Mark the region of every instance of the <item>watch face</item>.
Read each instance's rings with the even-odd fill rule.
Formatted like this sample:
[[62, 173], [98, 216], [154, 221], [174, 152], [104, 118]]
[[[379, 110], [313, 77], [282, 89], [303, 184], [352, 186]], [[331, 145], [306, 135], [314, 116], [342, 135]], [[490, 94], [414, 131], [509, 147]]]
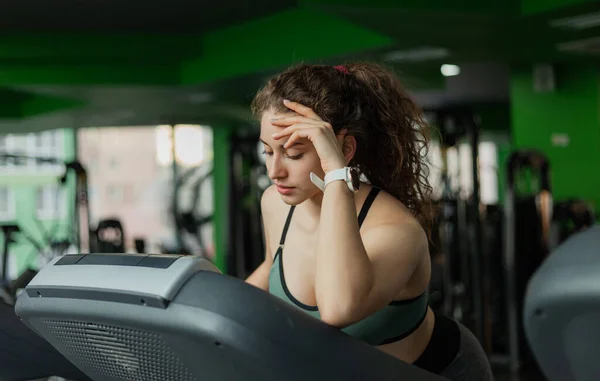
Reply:
[[352, 184], [354, 191], [358, 191], [360, 186], [360, 180], [358, 172], [355, 168], [350, 168], [349, 170], [350, 180]]

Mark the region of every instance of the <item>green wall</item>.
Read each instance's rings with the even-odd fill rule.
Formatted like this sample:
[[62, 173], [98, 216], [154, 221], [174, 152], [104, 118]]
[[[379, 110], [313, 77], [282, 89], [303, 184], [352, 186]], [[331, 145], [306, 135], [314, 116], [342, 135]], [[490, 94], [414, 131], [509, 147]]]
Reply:
[[[557, 86], [555, 91], [546, 93], [538, 93], [533, 90], [532, 67], [516, 67], [512, 69], [510, 86], [511, 100], [512, 137], [515, 148], [532, 148], [544, 152], [550, 160], [554, 200], [558, 200], [570, 197], [579, 197], [591, 202], [597, 210], [600, 205], [600, 173], [598, 169], [600, 146], [600, 127], [598, 109], [600, 97], [598, 68], [594, 65], [556, 66], [556, 76]], [[552, 134], [568, 134], [569, 142], [567, 146], [559, 146], [552, 143]]]
[[[67, 211], [59, 211], [59, 217], [36, 221], [37, 191], [39, 187], [50, 184], [57, 184], [58, 178], [54, 176], [35, 174], [28, 174], [24, 175], [16, 174], [0, 176], [0, 185], [7, 185], [11, 187], [14, 193], [15, 209], [15, 221], [2, 221], [3, 224], [16, 223], [27, 234], [39, 243], [44, 245], [44, 233], [56, 232], [54, 238], [59, 239], [69, 237], [72, 233], [70, 218], [73, 212], [74, 192], [74, 180], [72, 176], [69, 177], [65, 188], [66, 194]], [[10, 255], [16, 259], [17, 273], [20, 273], [29, 266], [36, 268], [38, 255], [32, 244], [19, 234], [16, 244], [10, 248]], [[65, 160], [71, 160], [75, 158], [75, 130], [65, 129], [62, 131]], [[4, 245], [4, 237], [0, 232], [0, 245]], [[58, 229], [54, 230], [56, 225]]]

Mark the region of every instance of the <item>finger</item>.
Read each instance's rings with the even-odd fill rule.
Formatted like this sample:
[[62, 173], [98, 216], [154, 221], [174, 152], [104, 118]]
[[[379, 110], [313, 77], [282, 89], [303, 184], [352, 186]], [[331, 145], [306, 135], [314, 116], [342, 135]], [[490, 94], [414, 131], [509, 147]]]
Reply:
[[303, 116], [315, 119], [321, 119], [312, 109], [297, 102], [293, 102], [288, 100], [284, 100], [283, 102], [285, 106]]
[[301, 123], [299, 124], [295, 124], [284, 129], [278, 132], [273, 134], [272, 137], [276, 140], [277, 140], [283, 137], [288, 136], [297, 131], [297, 130], [306, 129], [318, 129], [323, 128], [322, 124]]
[[305, 117], [296, 115], [294, 116], [282, 117], [278, 118], [274, 118], [270, 120], [271, 124], [275, 126], [288, 126], [297, 123], [309, 123], [321, 125], [324, 123], [322, 120], [318, 120]]
[[286, 149], [290, 147], [297, 142], [300, 138], [298, 132], [293, 132], [287, 141], [283, 146]]
[[294, 131], [286, 142], [283, 146], [286, 149], [290, 147], [295, 144], [298, 140], [303, 139], [307, 139], [312, 141], [316, 134], [318, 134], [320, 130], [319, 128], [307, 128], [303, 129], [298, 129]]

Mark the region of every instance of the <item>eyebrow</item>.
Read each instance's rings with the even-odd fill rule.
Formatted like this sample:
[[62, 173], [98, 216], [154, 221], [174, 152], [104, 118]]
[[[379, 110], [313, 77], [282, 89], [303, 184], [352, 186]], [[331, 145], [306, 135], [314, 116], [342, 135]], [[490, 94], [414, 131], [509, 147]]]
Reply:
[[[287, 148], [288, 149], [290, 149], [297, 146], [302, 146], [305, 144], [302, 142], [295, 142], [292, 146]], [[258, 140], [264, 144], [270, 147], [271, 146], [267, 143], [261, 138]], [[280, 147], [283, 147], [283, 144], [281, 144]]]

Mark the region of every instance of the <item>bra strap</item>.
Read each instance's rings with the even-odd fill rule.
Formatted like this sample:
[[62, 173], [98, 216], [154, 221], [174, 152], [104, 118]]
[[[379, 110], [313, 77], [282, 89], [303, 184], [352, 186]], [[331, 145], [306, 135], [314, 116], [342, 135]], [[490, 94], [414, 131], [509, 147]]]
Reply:
[[291, 222], [292, 216], [295, 209], [295, 206], [292, 206], [289, 211], [288, 214], [284, 227], [280, 240], [280, 247], [282, 247], [284, 245], [286, 236], [289, 226]]
[[374, 201], [380, 190], [381, 189], [373, 185], [373, 187], [369, 193], [362, 207], [358, 217], [359, 229], [364, 221], [371, 206]]

